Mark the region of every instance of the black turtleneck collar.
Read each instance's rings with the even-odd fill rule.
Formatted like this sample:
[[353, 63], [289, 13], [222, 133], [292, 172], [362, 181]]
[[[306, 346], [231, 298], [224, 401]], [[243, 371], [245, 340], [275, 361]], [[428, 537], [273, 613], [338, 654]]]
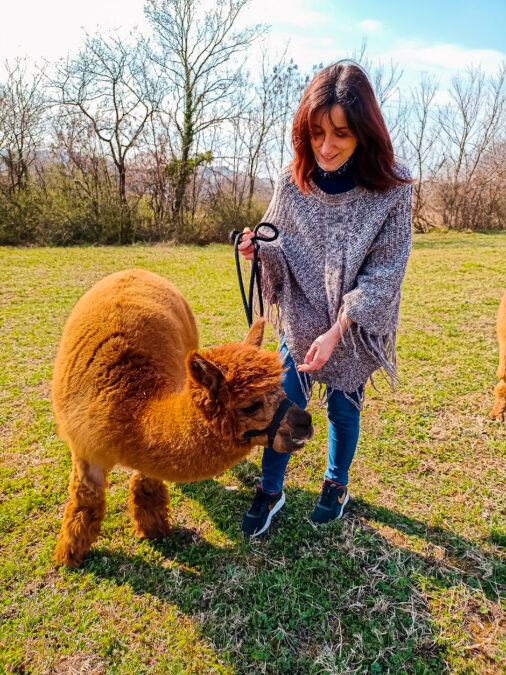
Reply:
[[353, 174], [352, 166], [353, 162], [353, 154], [349, 158], [334, 171], [325, 171], [317, 163], [311, 177], [315, 184], [324, 192], [328, 194], [337, 194], [346, 192], [356, 187], [356, 183]]

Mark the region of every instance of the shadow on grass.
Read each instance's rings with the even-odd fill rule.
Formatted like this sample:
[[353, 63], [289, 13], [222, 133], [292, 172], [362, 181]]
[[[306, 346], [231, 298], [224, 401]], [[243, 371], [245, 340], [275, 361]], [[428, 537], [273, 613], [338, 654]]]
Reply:
[[[459, 581], [466, 580], [473, 589], [481, 588], [490, 600], [495, 601], [499, 599], [500, 587], [506, 585], [506, 567], [500, 559], [484, 551], [473, 542], [441, 527], [430, 526], [425, 522], [417, 520], [383, 507], [374, 505], [356, 497], [351, 500], [346, 512], [348, 519], [352, 516], [376, 522], [394, 528], [407, 537], [414, 537], [445, 550], [447, 557], [451, 557], [459, 577]], [[257, 482], [259, 468], [255, 463], [245, 460], [232, 469], [235, 476], [246, 486], [253, 487]], [[427, 565], [443, 566], [429, 554], [421, 557]], [[404, 549], [408, 554], [413, 555], [412, 550]], [[194, 486], [185, 486], [191, 490]], [[312, 510], [314, 503], [309, 507]]]
[[[427, 602], [419, 589], [420, 575], [442, 590], [464, 583], [475, 592], [481, 585], [489, 598], [496, 599], [496, 582], [491, 578], [446, 564], [391, 543], [363, 521], [368, 518], [443, 547], [466, 562], [469, 551], [477, 549], [469, 542], [440, 528], [428, 528], [424, 523], [359, 500], [353, 500], [345, 519], [317, 529], [308, 520], [316, 495], [302, 489], [287, 489], [287, 504], [269, 530], [269, 537], [246, 541], [240, 531], [241, 518], [251, 499], [251, 489], [228, 490], [213, 480], [181, 486], [182, 494], [202, 504], [214, 526], [228, 537], [229, 545], [214, 545], [195, 530], [176, 526], [174, 536], [159, 542], [145, 542], [138, 556], [132, 557], [98, 547], [88, 560], [85, 567], [97, 576], [128, 585], [137, 593], [149, 593], [178, 606], [180, 610], [201, 620], [204, 633], [220, 653], [242, 673], [295, 673], [344, 672], [358, 668], [363, 672], [395, 672], [440, 673], [445, 670], [445, 648], [436, 642], [438, 630], [433, 628]], [[251, 463], [242, 463], [235, 472], [245, 483], [252, 484], [259, 468]], [[482, 553], [489, 565], [496, 571], [498, 562]]]

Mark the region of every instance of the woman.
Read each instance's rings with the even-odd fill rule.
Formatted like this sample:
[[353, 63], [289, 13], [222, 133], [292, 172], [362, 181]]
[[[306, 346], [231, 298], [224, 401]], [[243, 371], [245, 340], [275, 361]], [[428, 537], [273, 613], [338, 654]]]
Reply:
[[[395, 164], [391, 141], [372, 88], [363, 69], [352, 61], [340, 61], [318, 72], [306, 90], [294, 118], [292, 133], [295, 160], [281, 173], [264, 220], [277, 226], [281, 234], [275, 242], [260, 244], [263, 295], [270, 310], [277, 305], [282, 329], [280, 349], [287, 367], [283, 386], [288, 398], [304, 408], [309, 397], [311, 380], [327, 386], [328, 438], [328, 462], [320, 498], [310, 518], [316, 523], [325, 523], [341, 517], [348, 498], [348, 472], [358, 442], [360, 413], [366, 380], [381, 367], [393, 386], [396, 376], [395, 343], [401, 287], [411, 246], [411, 180], [405, 168]], [[278, 454], [271, 448], [263, 449], [262, 480], [241, 526], [247, 536], [256, 536], [268, 529], [272, 516], [284, 505], [283, 480], [290, 454]], [[252, 233], [246, 230], [239, 248], [246, 259], [253, 258]]]

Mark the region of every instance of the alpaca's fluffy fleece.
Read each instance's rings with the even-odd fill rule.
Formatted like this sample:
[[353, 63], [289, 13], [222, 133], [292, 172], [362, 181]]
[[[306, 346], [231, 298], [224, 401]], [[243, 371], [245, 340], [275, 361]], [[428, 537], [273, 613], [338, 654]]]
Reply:
[[505, 292], [499, 307], [497, 318], [497, 336], [499, 348], [499, 364], [497, 372], [497, 376], [500, 380], [495, 389], [495, 401], [490, 416], [496, 418], [504, 420], [506, 411], [506, 292]]
[[[190, 307], [180, 292], [166, 280], [145, 270], [130, 270], [111, 275], [98, 283], [79, 300], [66, 323], [54, 368], [52, 386], [53, 407], [59, 434], [72, 451], [73, 466], [67, 503], [55, 555], [57, 562], [73, 566], [79, 565], [98, 536], [105, 513], [105, 495], [108, 471], [117, 463], [136, 470], [130, 482], [130, 510], [137, 535], [155, 538], [167, 536], [172, 531], [168, 516], [168, 492], [162, 481], [191, 482], [217, 475], [244, 458], [253, 445], [241, 436], [247, 428], [264, 428], [284, 395], [281, 388], [282, 364], [278, 353], [259, 350], [263, 334], [262, 320], [253, 326], [244, 342], [225, 345], [199, 354], [196, 322]], [[254, 426], [246, 427], [248, 420], [236, 406], [261, 396], [266, 416], [250, 421]]]

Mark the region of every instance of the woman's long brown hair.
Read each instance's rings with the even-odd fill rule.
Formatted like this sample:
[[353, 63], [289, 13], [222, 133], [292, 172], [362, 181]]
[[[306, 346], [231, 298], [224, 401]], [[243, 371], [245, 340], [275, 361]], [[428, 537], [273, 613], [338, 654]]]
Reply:
[[349, 129], [357, 140], [357, 146], [354, 152], [353, 169], [356, 184], [370, 190], [382, 192], [399, 185], [412, 183], [411, 179], [401, 177], [396, 173], [394, 153], [390, 137], [372, 87], [364, 70], [355, 61], [343, 60], [329, 66], [317, 73], [305, 91], [294, 117], [292, 132], [292, 140], [295, 156], [292, 162], [292, 178], [304, 194], [309, 194], [310, 177], [316, 166], [316, 161], [310, 144], [312, 120], [317, 112], [325, 111], [331, 124], [330, 110], [336, 103], [343, 107]]

